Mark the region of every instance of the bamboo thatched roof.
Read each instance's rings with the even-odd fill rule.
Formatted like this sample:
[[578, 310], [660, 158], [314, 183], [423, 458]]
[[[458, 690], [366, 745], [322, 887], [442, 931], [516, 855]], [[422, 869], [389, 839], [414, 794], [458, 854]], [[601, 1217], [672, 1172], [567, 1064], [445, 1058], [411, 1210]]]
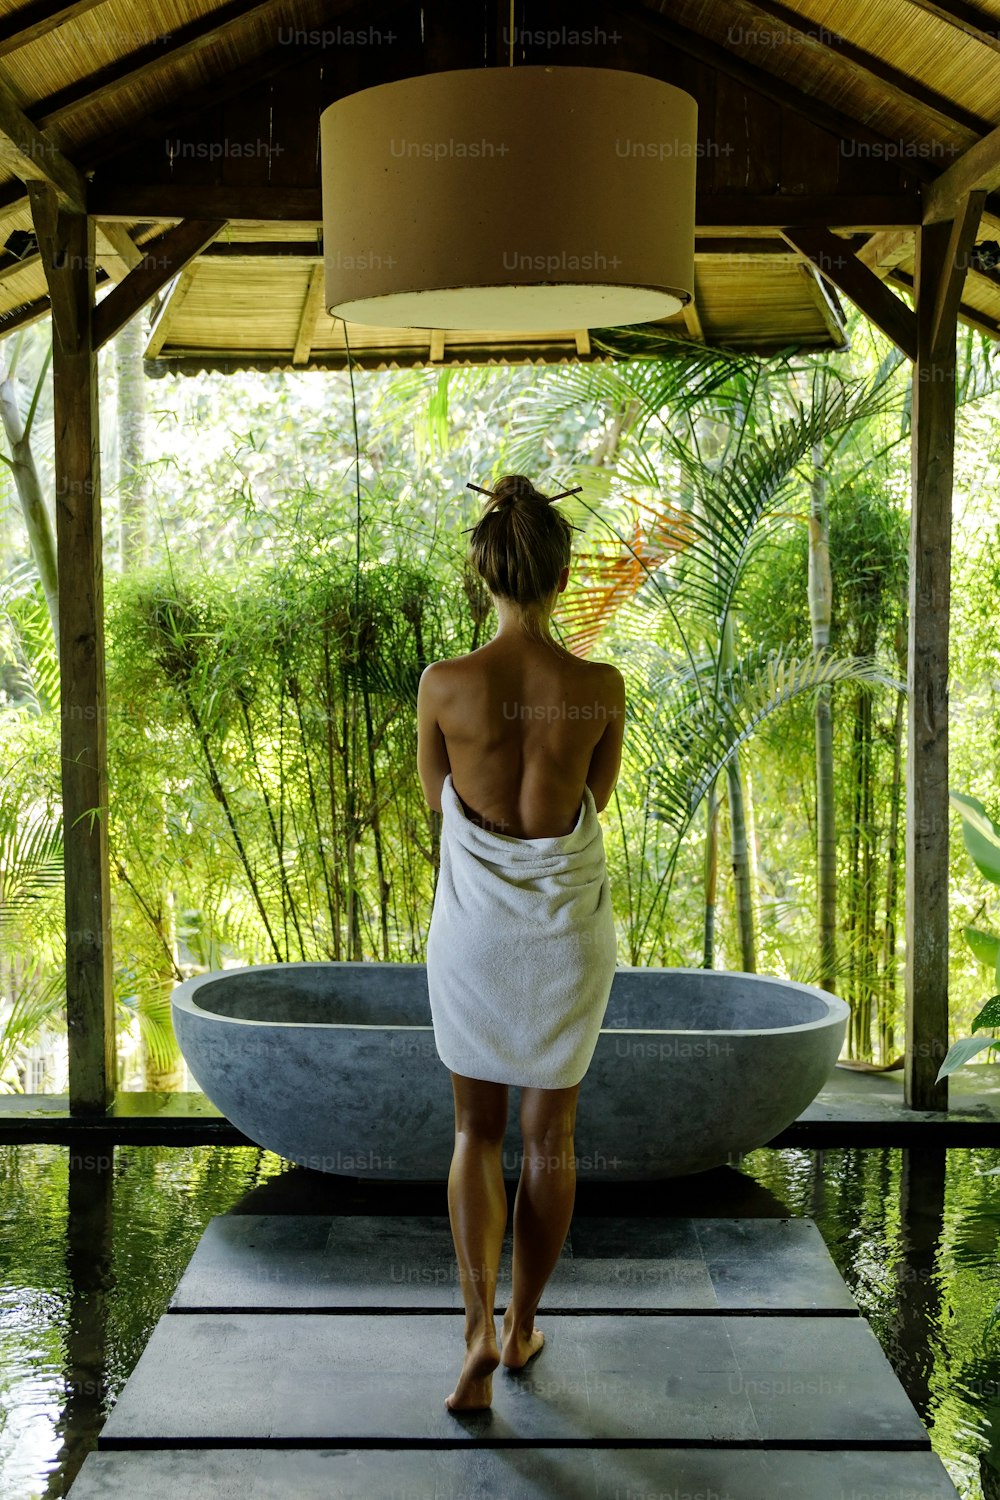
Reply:
[[[136, 305], [151, 308], [148, 359], [155, 368], [338, 367], [346, 361], [342, 326], [322, 308], [319, 114], [334, 99], [379, 82], [448, 68], [506, 64], [549, 63], [632, 69], [678, 84], [698, 99], [700, 144], [694, 306], [645, 330], [757, 351], [843, 347], [844, 308], [833, 283], [894, 325], [889, 286], [905, 296], [913, 281], [915, 227], [979, 188], [988, 194], [976, 241], [1000, 241], [1000, 197], [991, 197], [1000, 149], [990, 135], [1000, 114], [1000, 0], [669, 0], [541, 0], [515, 5], [513, 31], [508, 0], [348, 3], [344, 0], [62, 0], [0, 0], [0, 334], [47, 314], [49, 301], [25, 184], [42, 180], [96, 219], [99, 278], [111, 284], [144, 265]], [[583, 329], [530, 335], [351, 328], [352, 353], [364, 367], [464, 361], [589, 358], [624, 346], [609, 331]], [[1000, 277], [987, 250], [972, 250], [958, 316], [994, 336], [1000, 335]], [[155, 276], [157, 256], [177, 274]]]

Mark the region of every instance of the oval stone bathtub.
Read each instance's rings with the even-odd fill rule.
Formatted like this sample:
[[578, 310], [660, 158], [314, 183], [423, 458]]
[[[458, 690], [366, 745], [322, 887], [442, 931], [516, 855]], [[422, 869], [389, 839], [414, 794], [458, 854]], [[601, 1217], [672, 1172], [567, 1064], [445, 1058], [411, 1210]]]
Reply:
[[[180, 1047], [197, 1085], [226, 1117], [252, 1141], [300, 1165], [349, 1176], [431, 1180], [446, 1178], [454, 1139], [450, 1075], [435, 1052], [424, 964], [307, 962], [263, 965], [207, 973], [184, 982], [172, 994], [172, 1020]], [[843, 1044], [849, 1012], [847, 1003], [816, 988], [775, 978], [713, 969], [618, 968], [594, 1058], [580, 1090], [575, 1139], [578, 1178], [626, 1181], [688, 1174], [714, 1167], [771, 1140], [811, 1103], [831, 1073]], [[521, 1164], [516, 1089], [511, 1090], [510, 1125], [503, 1152], [505, 1176], [516, 1177]]]

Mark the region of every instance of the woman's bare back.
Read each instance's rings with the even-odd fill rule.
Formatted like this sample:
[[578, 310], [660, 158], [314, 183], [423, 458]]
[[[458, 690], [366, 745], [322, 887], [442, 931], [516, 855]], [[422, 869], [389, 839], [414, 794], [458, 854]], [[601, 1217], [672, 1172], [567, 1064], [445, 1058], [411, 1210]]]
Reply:
[[[624, 681], [611, 664], [587, 662], [554, 645], [522, 637], [499, 637], [465, 656], [435, 663], [423, 674], [419, 697], [424, 786], [432, 805], [440, 806], [440, 785], [450, 768], [453, 786], [471, 820], [494, 831], [521, 838], [553, 837], [570, 832], [576, 823], [585, 785], [590, 785], [599, 811], [607, 804], [618, 775], [624, 722]], [[432, 724], [439, 730], [438, 759], [434, 759]]]

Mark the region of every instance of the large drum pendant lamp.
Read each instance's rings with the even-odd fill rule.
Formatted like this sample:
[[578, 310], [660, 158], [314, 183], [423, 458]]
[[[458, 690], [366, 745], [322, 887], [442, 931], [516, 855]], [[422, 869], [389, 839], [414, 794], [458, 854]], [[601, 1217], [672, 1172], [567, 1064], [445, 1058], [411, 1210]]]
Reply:
[[321, 134], [326, 307], [332, 315], [361, 324], [407, 328], [554, 331], [645, 322], [670, 316], [692, 299], [698, 106], [687, 92], [643, 74], [603, 68], [520, 66], [458, 70], [413, 77], [359, 91], [335, 102], [321, 114]]

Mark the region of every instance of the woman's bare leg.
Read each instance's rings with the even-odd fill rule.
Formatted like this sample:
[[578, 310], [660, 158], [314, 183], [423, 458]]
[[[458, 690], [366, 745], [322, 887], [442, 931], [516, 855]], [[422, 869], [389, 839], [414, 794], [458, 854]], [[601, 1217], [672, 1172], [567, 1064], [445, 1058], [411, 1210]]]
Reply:
[[449, 1212], [466, 1314], [465, 1327], [466, 1357], [455, 1389], [445, 1400], [452, 1410], [489, 1407], [492, 1397], [492, 1374], [499, 1362], [494, 1316], [494, 1296], [507, 1213], [502, 1161], [502, 1147], [508, 1112], [508, 1086], [451, 1074], [455, 1101], [455, 1146], [448, 1179]]
[[563, 1089], [522, 1089], [520, 1113], [524, 1157], [514, 1205], [513, 1226], [513, 1282], [511, 1299], [502, 1323], [502, 1357], [505, 1367], [520, 1368], [542, 1347], [544, 1336], [534, 1325], [534, 1317], [545, 1286], [561, 1252], [571, 1220], [575, 1198], [576, 1172], [573, 1138], [579, 1085]]

